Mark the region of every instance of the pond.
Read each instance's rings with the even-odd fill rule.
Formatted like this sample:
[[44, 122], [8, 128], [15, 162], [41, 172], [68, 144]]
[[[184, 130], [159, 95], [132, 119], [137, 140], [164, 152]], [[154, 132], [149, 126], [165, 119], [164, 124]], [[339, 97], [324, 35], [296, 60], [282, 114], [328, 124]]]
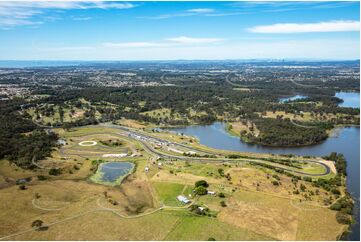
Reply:
[[337, 97], [343, 100], [343, 102], [338, 105], [341, 107], [345, 107], [360, 108], [360, 93], [356, 92], [338, 92], [334, 95]]
[[302, 147], [288, 147], [284, 148], [278, 147], [268, 147], [260, 145], [250, 144], [241, 141], [239, 137], [231, 136], [226, 130], [226, 125], [220, 122], [216, 122], [211, 125], [199, 126], [190, 126], [170, 129], [173, 131], [198, 138], [201, 144], [217, 149], [247, 152], [264, 153], [289, 154], [319, 156], [327, 155], [332, 152], [342, 152], [347, 160], [347, 171], [348, 175], [347, 186], [348, 190], [356, 201], [354, 215], [356, 222], [352, 227], [352, 231], [348, 236], [349, 240], [360, 240], [359, 200], [360, 196], [360, 148], [360, 129], [357, 127], [346, 127], [335, 130], [335, 135], [334, 135], [323, 142], [315, 145]]
[[90, 179], [94, 182], [101, 184], [108, 185], [119, 185], [126, 175], [130, 174], [134, 168], [134, 164], [129, 162], [107, 162], [99, 164], [97, 171]]
[[290, 101], [294, 101], [307, 98], [307, 96], [299, 95], [295, 95], [295, 96], [284, 98], [280, 98], [279, 101], [281, 103], [285, 103]]

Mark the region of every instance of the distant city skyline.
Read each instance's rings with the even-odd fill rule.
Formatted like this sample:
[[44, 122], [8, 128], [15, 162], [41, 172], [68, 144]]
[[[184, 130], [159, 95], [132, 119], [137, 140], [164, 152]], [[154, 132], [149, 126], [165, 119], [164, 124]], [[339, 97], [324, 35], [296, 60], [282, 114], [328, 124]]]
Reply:
[[201, 2], [141, 2], [89, 1], [37, 2], [29, 1], [20, 2], [0, 1], [0, 60], [69, 60], [100, 61], [112, 60], [116, 61], [147, 60], [211, 60], [234, 59], [306, 59], [329, 60], [354, 60], [360, 58], [360, 7], [359, 2]]

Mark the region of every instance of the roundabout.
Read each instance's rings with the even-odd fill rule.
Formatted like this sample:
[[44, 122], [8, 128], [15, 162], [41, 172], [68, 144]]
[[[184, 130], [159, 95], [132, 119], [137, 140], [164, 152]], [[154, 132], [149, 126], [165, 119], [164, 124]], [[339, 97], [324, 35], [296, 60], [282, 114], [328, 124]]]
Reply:
[[97, 142], [95, 141], [81, 141], [83, 142], [79, 142], [78, 145], [83, 146], [93, 146], [97, 145]]

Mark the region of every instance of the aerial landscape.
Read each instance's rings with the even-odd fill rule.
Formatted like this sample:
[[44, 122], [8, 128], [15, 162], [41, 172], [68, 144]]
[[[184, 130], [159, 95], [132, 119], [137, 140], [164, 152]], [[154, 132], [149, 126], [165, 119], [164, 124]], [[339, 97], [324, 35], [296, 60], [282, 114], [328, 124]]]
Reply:
[[360, 41], [360, 2], [194, 2], [40, 1], [18, 2], [0, 2], [0, 164], [0, 241], [72, 240], [209, 241], [249, 241], [260, 240], [311, 241], [360, 240]]

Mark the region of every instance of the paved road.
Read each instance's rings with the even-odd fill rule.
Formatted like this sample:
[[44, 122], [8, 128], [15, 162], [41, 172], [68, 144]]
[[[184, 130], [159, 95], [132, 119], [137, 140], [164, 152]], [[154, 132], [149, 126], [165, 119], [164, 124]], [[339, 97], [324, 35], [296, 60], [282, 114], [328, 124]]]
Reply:
[[[230, 162], [235, 161], [250, 162], [256, 164], [270, 164], [266, 161], [249, 158], [232, 159], [224, 158], [212, 158], [192, 157], [180, 156], [168, 154], [159, 151], [155, 149], [145, 141], [137, 139], [127, 136], [127, 137], [135, 140], [141, 143], [147, 152], [152, 154], [161, 158], [170, 158], [184, 160], [189, 160], [209, 162]], [[276, 167], [285, 171], [296, 173], [301, 175], [312, 176], [322, 176], [330, 174], [331, 170], [329, 166], [321, 162], [315, 160], [311, 160], [307, 162], [315, 163], [324, 167], [325, 171], [323, 173], [313, 174], [288, 168], [282, 167], [276, 164], [272, 164], [272, 166]], [[156, 140], [160, 142], [166, 142], [174, 145], [178, 145], [186, 148], [191, 150], [203, 152], [205, 151], [200, 150], [173, 142], [166, 141], [156, 137], [144, 135], [143, 133], [138, 133], [138, 135], [151, 138]], [[119, 129], [128, 132], [137, 133], [133, 130], [120, 126], [116, 125], [103, 124], [101, 125]], [[217, 154], [208, 152], [208, 154], [217, 155]], [[118, 135], [126, 135], [120, 133]]]
[[[149, 153], [157, 157], [168, 159], [176, 159], [190, 161], [216, 162], [250, 162], [256, 164], [270, 164], [270, 163], [250, 157], [248, 158], [233, 159], [225, 158], [212, 158], [194, 157], [180, 156], [163, 153], [158, 150], [154, 149], [151, 145], [146, 142], [127, 135], [127, 134], [118, 133], [102, 132], [96, 132], [90, 134], [109, 134], [129, 138], [127, 139], [132, 139], [141, 143], [145, 150]], [[212, 155], [220, 155], [215, 153], [203, 151], [203, 150], [191, 147], [181, 144], [161, 139], [160, 138], [144, 134], [122, 126], [115, 125], [106, 123], [101, 124], [101, 126], [115, 128], [129, 133], [129, 132], [148, 138], [155, 140], [159, 142], [170, 144], [188, 149], [194, 151], [205, 153]], [[283, 167], [276, 164], [272, 164], [271, 166], [287, 171], [302, 175], [313, 176], [313, 177], [318, 176], [328, 175], [331, 171], [330, 167], [323, 163], [315, 160], [310, 160], [307, 162], [312, 162], [321, 165], [326, 169], [323, 173], [313, 174], [288, 168]], [[60, 153], [63, 157], [64, 153], [64, 149], [63, 146], [60, 150]]]

